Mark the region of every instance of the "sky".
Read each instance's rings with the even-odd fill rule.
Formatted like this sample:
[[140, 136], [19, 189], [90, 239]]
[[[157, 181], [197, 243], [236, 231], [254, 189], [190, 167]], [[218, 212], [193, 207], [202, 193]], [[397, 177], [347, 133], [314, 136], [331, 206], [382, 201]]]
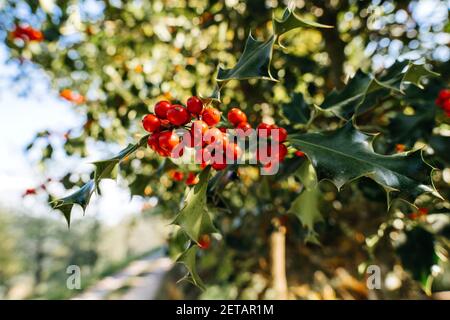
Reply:
[[[16, 209], [29, 214], [55, 216], [54, 212], [46, 205], [46, 198], [45, 194], [23, 198], [22, 194], [26, 189], [38, 186], [48, 178], [58, 178], [71, 169], [87, 172], [92, 169], [88, 159], [69, 159], [59, 156], [55, 166], [58, 170], [54, 172], [45, 172], [36, 164], [37, 154], [32, 152], [29, 156], [25, 151], [25, 146], [30, 142], [37, 132], [47, 129], [51, 132], [55, 132], [61, 135], [69, 129], [80, 127], [84, 120], [82, 113], [69, 103], [59, 98], [58, 93], [50, 89], [47, 77], [42, 71], [36, 70], [29, 76], [33, 78], [33, 85], [28, 96], [21, 96], [18, 90], [14, 90], [16, 83], [11, 79], [11, 75], [17, 70], [17, 65], [6, 65], [7, 56], [5, 48], [0, 45], [0, 176], [0, 207]], [[142, 205], [142, 199], [136, 198], [130, 201], [130, 196], [125, 187], [118, 187], [116, 181], [110, 180], [102, 184], [102, 197], [94, 197], [92, 203], [86, 212], [87, 215], [93, 215], [105, 222], [112, 225], [120, 222], [125, 216], [140, 212]], [[55, 183], [50, 185], [50, 191], [62, 196], [67, 193]], [[82, 214], [81, 209], [77, 208], [73, 211], [74, 219], [80, 219]], [[55, 138], [57, 144], [59, 139]]]

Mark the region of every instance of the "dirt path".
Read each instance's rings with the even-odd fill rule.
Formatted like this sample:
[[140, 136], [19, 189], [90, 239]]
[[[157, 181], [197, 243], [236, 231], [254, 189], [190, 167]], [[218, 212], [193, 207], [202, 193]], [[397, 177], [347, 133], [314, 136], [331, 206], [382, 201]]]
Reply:
[[130, 263], [127, 267], [120, 271], [99, 281], [93, 286], [74, 298], [78, 300], [102, 300], [106, 299], [145, 300], [151, 300], [157, 297], [159, 288], [160, 288], [165, 275], [171, 268], [173, 264], [170, 258], [166, 257], [163, 249]]

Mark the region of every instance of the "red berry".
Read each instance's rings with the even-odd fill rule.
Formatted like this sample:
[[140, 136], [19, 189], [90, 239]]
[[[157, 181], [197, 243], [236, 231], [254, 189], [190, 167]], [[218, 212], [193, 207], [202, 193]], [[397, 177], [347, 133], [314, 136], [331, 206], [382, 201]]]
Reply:
[[270, 133], [271, 125], [268, 124], [263, 122], [258, 125], [257, 130], [258, 136], [263, 137], [269, 137], [270, 135]]
[[164, 128], [169, 128], [171, 125], [170, 121], [166, 119], [160, 119], [161, 127]]
[[159, 134], [158, 142], [161, 149], [165, 151], [170, 152], [180, 143], [179, 138], [174, 132], [170, 131], [164, 131]]
[[192, 124], [190, 134], [191, 144], [190, 142], [190, 147], [198, 146], [202, 146], [203, 142], [204, 136], [208, 129], [208, 126], [204, 121], [200, 120], [195, 120]]
[[232, 160], [236, 160], [241, 156], [242, 152], [238, 144], [232, 142], [230, 143], [226, 142], [225, 145], [224, 151], [227, 158], [228, 159]]
[[444, 101], [442, 105], [442, 109], [447, 112], [450, 112], [450, 99], [449, 99], [445, 101]]
[[171, 106], [170, 102], [166, 101], [161, 101], [157, 102], [154, 108], [154, 111], [157, 117], [161, 119], [166, 119], [167, 117], [167, 113]]
[[247, 117], [245, 113], [241, 110], [237, 108], [232, 108], [228, 113], [228, 120], [232, 125], [236, 127], [239, 123], [243, 122], [247, 122]]
[[220, 122], [220, 119], [221, 115], [220, 111], [215, 108], [211, 107], [204, 109], [202, 113], [202, 120], [206, 122], [209, 126], [213, 126]]
[[43, 33], [39, 30], [35, 29], [30, 26], [16, 26], [14, 30], [12, 32], [12, 36], [15, 38], [19, 38], [25, 41], [42, 41], [44, 38]]
[[396, 144], [395, 147], [397, 153], [400, 153], [405, 151], [406, 150], [406, 146], [403, 144]]
[[271, 137], [274, 131], [278, 131], [278, 139], [275, 140], [280, 143], [286, 141], [287, 137], [287, 130], [283, 128], [279, 128], [278, 126], [274, 125], [272, 125], [270, 131], [270, 133]]
[[424, 216], [427, 215], [429, 210], [426, 208], [420, 208], [419, 207], [418, 212], [420, 216]]
[[205, 234], [201, 236], [198, 241], [198, 245], [200, 248], [205, 250], [209, 248], [211, 244], [211, 239], [209, 235]]
[[28, 190], [27, 188], [24, 194], [24, 196], [31, 195], [35, 195], [36, 193], [36, 189], [32, 188], [29, 188]]
[[72, 102], [76, 104], [81, 104], [85, 102], [85, 100], [84, 96], [80, 94], [69, 89], [64, 89], [60, 92], [60, 96], [68, 101]]
[[280, 161], [280, 162], [284, 160], [288, 152], [287, 147], [283, 144], [279, 144], [278, 152], [276, 153], [275, 158]]
[[450, 89], [443, 89], [441, 90], [440, 91], [438, 97], [439, 100], [444, 101], [450, 99]]
[[295, 153], [296, 156], [300, 157], [304, 157], [305, 156], [304, 152], [303, 152], [299, 150], [298, 149]]
[[180, 105], [173, 105], [167, 112], [166, 117], [167, 115], [167, 118], [173, 125], [178, 126], [184, 125], [190, 121], [190, 117], [189, 113], [186, 108]]
[[170, 151], [163, 150], [162, 148], [159, 148], [157, 151], [158, 154], [163, 157], [169, 157], [171, 155]]
[[195, 185], [199, 182], [199, 178], [195, 173], [191, 172], [188, 175], [188, 176], [185, 183], [187, 183], [185, 184], [189, 186], [191, 185]]
[[149, 132], [154, 132], [158, 130], [159, 130], [161, 123], [159, 119], [154, 115], [152, 114], [147, 114], [142, 120], [142, 124], [145, 130]]
[[206, 133], [208, 129], [208, 125], [205, 121], [199, 120], [194, 120], [191, 127], [191, 131], [195, 133], [196, 134], [201, 135], [202, 138], [205, 133]]
[[200, 148], [196, 150], [195, 151], [195, 159], [196, 163], [200, 163], [202, 166], [202, 168], [206, 167], [206, 166], [209, 162], [211, 160], [212, 156], [209, 150], [205, 148]]
[[244, 131], [245, 132], [246, 132], [251, 129], [252, 129], [251, 125], [247, 122], [241, 122], [235, 127], [238, 129], [240, 129]]
[[269, 162], [271, 153], [270, 145], [258, 145], [257, 149], [255, 150], [256, 154], [256, 157], [257, 161], [263, 164], [265, 164]]
[[418, 214], [414, 212], [415, 213], [412, 213], [409, 215], [410, 219], [414, 220], [418, 218]]
[[277, 160], [273, 160], [263, 165], [263, 171], [267, 174], [271, 174], [275, 173], [276, 167], [277, 165], [278, 167], [279, 163]]
[[201, 114], [203, 109], [203, 104], [201, 100], [197, 97], [195, 96], [191, 96], [187, 101], [187, 110], [193, 115], [197, 116]]
[[172, 171], [170, 174], [171, 178], [176, 181], [178, 182], [183, 180], [184, 178], [184, 173], [179, 171]]
[[203, 138], [205, 143], [208, 144], [210, 144], [219, 143], [223, 141], [224, 136], [221, 130], [213, 126], [213, 128], [209, 128], [205, 133]]
[[154, 133], [148, 138], [147, 142], [148, 146], [152, 149], [156, 151], [159, 149], [159, 133]]
[[212, 164], [212, 168], [218, 171], [220, 171], [226, 168], [227, 166], [226, 162], [225, 164], [225, 159], [221, 160], [223, 161], [217, 162], [213, 162]]

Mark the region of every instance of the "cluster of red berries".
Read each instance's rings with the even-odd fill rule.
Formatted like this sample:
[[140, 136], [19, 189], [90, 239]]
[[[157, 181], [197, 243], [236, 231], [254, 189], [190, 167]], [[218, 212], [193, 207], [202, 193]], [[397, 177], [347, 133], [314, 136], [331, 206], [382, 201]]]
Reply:
[[12, 30], [11, 34], [14, 39], [20, 39], [24, 41], [35, 41], [39, 42], [43, 40], [44, 38], [43, 33], [40, 31], [31, 27], [32, 26], [21, 26], [17, 25], [13, 31]]
[[[265, 169], [268, 169], [276, 163], [283, 162], [288, 152], [287, 147], [283, 144], [286, 140], [288, 135], [287, 130], [274, 124], [269, 124], [262, 122], [257, 127], [257, 135], [262, 138], [271, 139], [265, 144], [259, 144], [256, 153], [257, 160], [263, 165]], [[229, 122], [237, 129], [241, 129], [244, 133], [253, 128], [251, 126], [247, 121], [247, 117], [244, 112], [237, 108], [232, 108], [228, 113], [227, 117]], [[273, 149], [271, 145], [275, 140], [278, 146]]]
[[[221, 112], [212, 106], [205, 107], [200, 99], [194, 96], [187, 100], [186, 106], [179, 104], [172, 104], [167, 101], [159, 101], [154, 108], [154, 114], [147, 114], [141, 122], [145, 130], [151, 133], [148, 139], [148, 146], [161, 156], [176, 158], [183, 155], [184, 147], [194, 148], [196, 162], [200, 163], [202, 168], [209, 164], [216, 170], [222, 170], [227, 167], [227, 162], [232, 163], [242, 156], [242, 151], [236, 142], [228, 135], [226, 127], [216, 127], [221, 120]], [[257, 128], [257, 135], [261, 138], [265, 138], [268, 142], [258, 144], [256, 157], [259, 163], [263, 164], [265, 168], [284, 160], [288, 152], [287, 147], [283, 144], [287, 138], [287, 133], [285, 129], [272, 124], [260, 123]], [[227, 115], [228, 122], [232, 125], [234, 129], [240, 129], [244, 134], [253, 127], [248, 123], [246, 114], [238, 108], [232, 108]], [[179, 128], [184, 128], [188, 130], [181, 136], [175, 131]], [[184, 178], [177, 177], [181, 180]]]
[[[212, 157], [207, 152], [221, 142], [223, 151], [227, 151], [230, 147], [237, 156], [239, 152], [237, 144], [228, 141], [224, 132], [215, 126], [221, 121], [221, 112], [213, 107], [204, 107], [203, 102], [198, 98], [194, 96], [187, 100], [186, 107], [179, 104], [172, 104], [167, 101], [159, 101], [154, 108], [154, 114], [149, 114], [144, 117], [142, 121], [145, 130], [152, 133], [148, 139], [148, 145], [155, 151], [162, 156], [176, 158], [182, 156], [184, 147], [191, 147], [196, 149], [196, 159], [204, 166], [210, 163], [215, 170], [223, 170], [226, 166], [224, 157], [222, 161], [209, 161]], [[182, 126], [190, 130], [180, 138], [174, 130]], [[200, 137], [198, 143], [195, 137]], [[190, 128], [186, 126], [190, 123]]]
[[450, 117], [450, 89], [441, 89], [439, 93], [435, 103], [441, 108], [442, 108], [448, 117]]

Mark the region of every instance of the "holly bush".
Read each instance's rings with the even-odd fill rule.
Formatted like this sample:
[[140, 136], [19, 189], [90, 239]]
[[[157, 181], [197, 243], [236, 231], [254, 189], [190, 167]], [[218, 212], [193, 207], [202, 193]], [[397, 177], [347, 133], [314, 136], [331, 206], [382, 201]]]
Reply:
[[[1, 13], [4, 38], [13, 64], [19, 62], [22, 77], [35, 65], [45, 70], [57, 91], [86, 117], [83, 128], [75, 128], [64, 135], [64, 151], [70, 157], [89, 156], [88, 142], [92, 140], [128, 146], [114, 156], [93, 163], [94, 168], [89, 181], [74, 181], [72, 171], [59, 178], [66, 189], [79, 188], [63, 198], [49, 197], [50, 204], [63, 213], [69, 225], [74, 204], [86, 209], [94, 192], [100, 193], [102, 180], [120, 176], [127, 181], [132, 195], [158, 198], [158, 208], [144, 207], [145, 211], [166, 216], [176, 226], [169, 241], [169, 253], [186, 267], [188, 280], [200, 288], [222, 288], [228, 297], [304, 297], [298, 290], [297, 283], [314, 282], [311, 270], [319, 270], [331, 278], [339, 268], [347, 268], [354, 277], [363, 278], [368, 265], [379, 265], [384, 275], [406, 270], [401, 276], [403, 283], [413, 286], [416, 280], [427, 295], [445, 287], [445, 276], [448, 272], [448, 175], [449, 117], [448, 64], [440, 62], [433, 54], [438, 45], [424, 44], [419, 36], [425, 28], [414, 21], [412, 11], [417, 2], [391, 1], [299, 1], [287, 7], [277, 1], [177, 1], [144, 2], [98, 1], [93, 5], [75, 1], [56, 1], [51, 4], [7, 1]], [[238, 142], [247, 131], [259, 137], [253, 152], [246, 152]], [[53, 147], [49, 141], [42, 154], [44, 166], [52, 154]], [[448, 25], [427, 26], [429, 35], [448, 29]], [[201, 158], [193, 162], [180, 161], [193, 150]], [[38, 134], [27, 149], [34, 149], [34, 142], [52, 134], [46, 131]], [[194, 140], [197, 131], [210, 135], [211, 141]], [[407, 53], [417, 46], [421, 47], [419, 56]], [[367, 289], [352, 289], [367, 297]], [[261, 159], [261, 154], [272, 157], [270, 163]], [[398, 289], [397, 296], [412, 296]], [[375, 68], [374, 62], [381, 59], [384, 64]], [[264, 285], [255, 290], [259, 278]], [[383, 291], [378, 297], [393, 296]], [[266, 172], [275, 163], [277, 170]], [[249, 287], [258, 294], [250, 296]]]

